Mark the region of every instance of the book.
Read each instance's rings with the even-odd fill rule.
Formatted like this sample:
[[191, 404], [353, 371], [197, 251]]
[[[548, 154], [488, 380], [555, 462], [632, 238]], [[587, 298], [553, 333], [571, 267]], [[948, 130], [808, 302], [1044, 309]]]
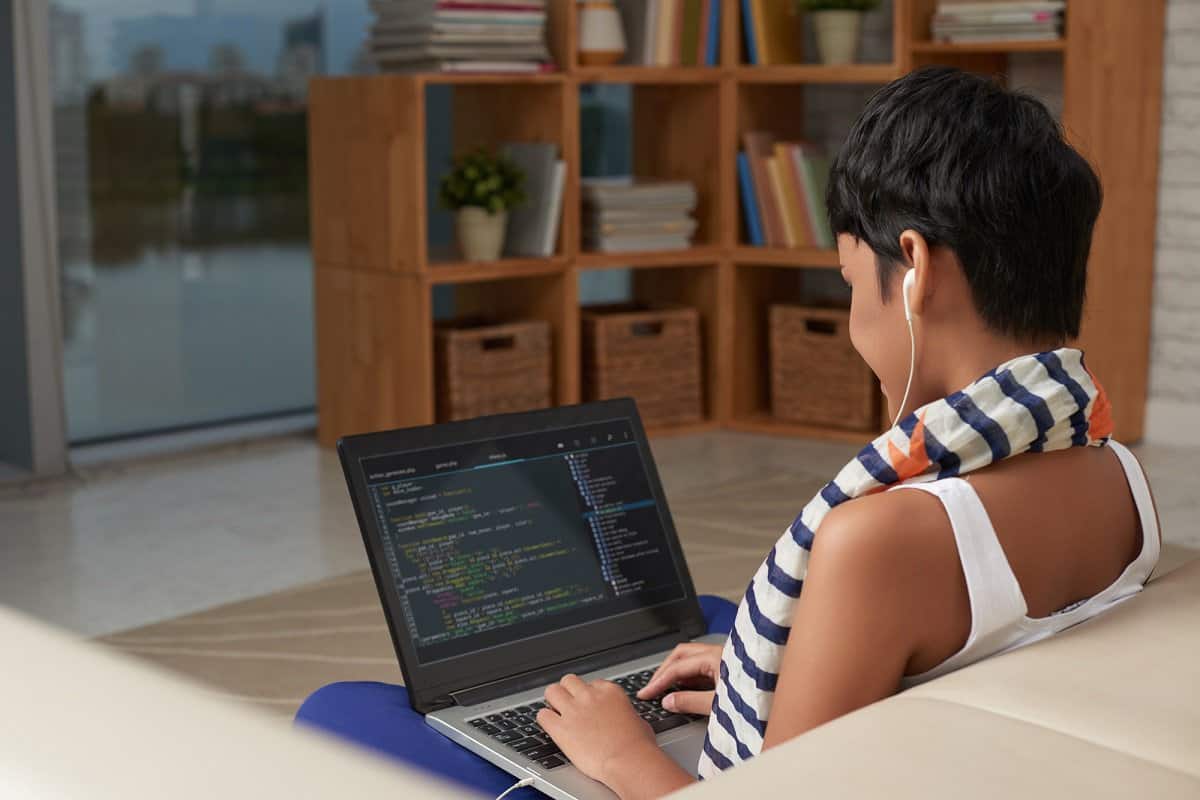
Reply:
[[368, 0], [375, 17], [368, 30], [366, 50], [382, 69], [406, 72], [489, 72], [526, 73], [542, 71], [551, 58], [545, 42], [546, 0]]
[[393, 71], [408, 72], [455, 73], [490, 73], [523, 74], [553, 71], [552, 65], [529, 61], [459, 60], [390, 61], [386, 59], [377, 59], [381, 65]]
[[770, 186], [765, 160], [773, 151], [773, 138], [770, 133], [751, 131], [743, 135], [743, 148], [749, 160], [755, 193], [759, 207], [764, 236], [767, 246], [776, 247], [786, 246], [780, 209]]
[[659, 66], [668, 66], [676, 63], [676, 46], [678, 39], [678, 30], [679, 16], [682, 10], [682, 0], [658, 0], [659, 18], [656, 25], [657, 38], [655, 52], [655, 57], [652, 63]]
[[664, 0], [645, 0], [645, 12], [647, 16], [645, 46], [641, 61], [645, 65], [655, 65], [657, 55], [657, 44], [661, 19], [661, 6]]
[[797, 232], [802, 246], [817, 246], [819, 239], [818, 232], [812, 223], [811, 210], [813, 203], [806, 186], [803, 173], [803, 150], [798, 144], [786, 144], [784, 157], [781, 162], [784, 166], [786, 176], [797, 193]]
[[709, 11], [710, 16], [706, 49], [705, 66], [715, 66], [720, 58], [720, 47], [721, 9], [723, 0], [710, 0]]
[[537, 71], [540, 62], [548, 61], [549, 55], [543, 45], [506, 48], [495, 45], [485, 46], [426, 43], [418, 45], [390, 46], [385, 45], [373, 46], [370, 51], [372, 56], [376, 61], [390, 63], [458, 60], [480, 62], [527, 62], [533, 65], [534, 69], [529, 71]]
[[554, 254], [559, 230], [561, 224], [563, 200], [566, 176], [566, 162], [560, 159], [556, 161], [551, 191], [551, 200], [546, 218], [547, 223], [544, 228], [544, 236], [541, 255], [547, 257]]
[[709, 39], [709, 33], [708, 28], [711, 23], [711, 6], [715, 0], [698, 0], [699, 8], [700, 22], [697, 37], [697, 50], [694, 64], [698, 66], [707, 65], [707, 50]]
[[612, 253], [687, 249], [691, 243], [689, 236], [677, 235], [661, 235], [659, 236], [631, 237], [600, 237], [586, 242], [589, 248], [596, 251]]
[[825, 248], [832, 248], [836, 246], [836, 242], [829, 228], [827, 209], [825, 199], [829, 174], [829, 162], [827, 157], [817, 148], [810, 144], [802, 143], [797, 145], [802, 157], [800, 162], [804, 188], [808, 202], [809, 221], [814, 234], [813, 246]]
[[803, 17], [795, 11], [794, 3], [775, 0], [752, 0], [751, 7], [754, 15], [755, 33], [758, 50], [758, 63], [764, 65], [794, 64], [802, 62]]
[[695, 189], [691, 182], [647, 179], [622, 181], [585, 179], [582, 186], [582, 191], [584, 203], [601, 209], [614, 208], [632, 209], [671, 206], [681, 206], [689, 211], [694, 209], [696, 201]]
[[679, 37], [679, 64], [686, 66], [695, 66], [698, 62], [701, 4], [701, 0], [681, 0], [681, 23]]
[[651, 35], [653, 8], [653, 3], [643, 0], [616, 0], [616, 5], [621, 21], [626, 40], [626, 53], [622, 63], [637, 65], [646, 63], [647, 35]]
[[750, 244], [757, 247], [765, 246], [759, 208], [755, 192], [749, 157], [744, 151], [737, 154], [737, 166], [743, 213]]
[[937, 37], [938, 41], [945, 41], [951, 43], [981, 43], [1011, 41], [1053, 41], [1060, 38], [1059, 32], [1051, 30], [1043, 32], [1011, 33], [999, 34], [992, 32], [966, 33], [945, 34]]
[[783, 232], [783, 245], [790, 248], [798, 246], [798, 237], [784, 191], [784, 180], [778, 160], [775, 156], [769, 156], [765, 160], [770, 192], [776, 206], [780, 210]]
[[969, 1], [963, 1], [954, 2], [940, 2], [937, 7], [937, 13], [995, 13], [1013, 11], [1044, 11], [1059, 12], [1065, 9], [1065, 0], [1006, 0], [984, 1], [977, 0]]
[[526, 203], [509, 211], [505, 244], [505, 254], [512, 256], [540, 256], [549, 254], [543, 252], [543, 245], [546, 238], [546, 228], [551, 225], [550, 218], [551, 207], [554, 198], [555, 166], [558, 161], [558, 148], [556, 144], [537, 142], [513, 142], [502, 144], [499, 150], [519, 167], [525, 175], [525, 185]]
[[760, 64], [753, 22], [753, 15], [751, 6], [752, 0], [741, 0], [742, 14], [742, 27], [745, 44], [747, 62], [752, 65]]
[[699, 224], [691, 217], [678, 217], [670, 221], [652, 222], [632, 222], [616, 224], [592, 224], [587, 227], [585, 234], [592, 236], [606, 236], [611, 238], [628, 237], [634, 236], [639, 237], [667, 235], [692, 235]]
[[772, 178], [779, 181], [779, 194], [783, 200], [786, 223], [789, 233], [789, 246], [794, 247], [812, 246], [813, 242], [810, 238], [802, 204], [802, 187], [795, 177], [792, 162], [792, 154], [793, 146], [779, 141], [775, 146], [773, 160], [778, 176]]
[[662, 223], [675, 221], [687, 217], [693, 209], [691, 204], [676, 204], [672, 205], [664, 205], [648, 208], [601, 208], [590, 205], [586, 211], [586, 219], [590, 225], [620, 225], [644, 223]]
[[1008, 12], [966, 13], [936, 13], [931, 21], [933, 26], [956, 24], [986, 25], [1005, 24], [1057, 23], [1059, 19], [1059, 12], [1039, 11], [1012, 11]]

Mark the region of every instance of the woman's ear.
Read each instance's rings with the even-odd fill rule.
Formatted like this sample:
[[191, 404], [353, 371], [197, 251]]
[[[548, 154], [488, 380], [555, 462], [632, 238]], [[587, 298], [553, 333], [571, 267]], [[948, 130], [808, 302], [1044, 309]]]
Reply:
[[923, 235], [912, 229], [906, 229], [900, 234], [899, 243], [908, 265], [914, 272], [914, 284], [909, 295], [910, 309], [914, 315], [921, 315], [925, 309], [926, 300], [933, 288], [934, 277], [929, 246]]

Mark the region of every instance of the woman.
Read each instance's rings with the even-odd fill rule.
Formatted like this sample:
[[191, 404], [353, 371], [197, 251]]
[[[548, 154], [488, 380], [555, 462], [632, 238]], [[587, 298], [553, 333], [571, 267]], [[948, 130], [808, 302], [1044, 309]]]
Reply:
[[[949, 67], [909, 73], [873, 96], [833, 164], [827, 200], [844, 276], [852, 291], [850, 333], [855, 347], [879, 378], [898, 426], [862, 451], [805, 509], [766, 558], [740, 607], [734, 630], [725, 648], [691, 643], [676, 648], [641, 694], [650, 698], [678, 684], [697, 688], [666, 694], [664, 707], [712, 715], [699, 772], [707, 777], [841, 715], [984, 657], [1036, 641], [1102, 612], [1141, 589], [1158, 559], [1159, 531], [1145, 478], [1129, 452], [1108, 440], [1111, 424], [1107, 400], [1077, 351], [1062, 346], [1079, 335], [1092, 230], [1102, 202], [1099, 180], [1039, 101]], [[547, 689], [538, 721], [575, 765], [625, 798], [657, 797], [694, 781], [655, 746], [653, 735], [615, 686], [569, 675]]]

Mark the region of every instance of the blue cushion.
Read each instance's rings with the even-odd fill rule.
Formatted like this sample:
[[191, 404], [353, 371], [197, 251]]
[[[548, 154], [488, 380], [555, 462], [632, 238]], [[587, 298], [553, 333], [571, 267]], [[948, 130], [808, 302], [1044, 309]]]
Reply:
[[[495, 796], [516, 782], [513, 776], [447, 739], [426, 724], [423, 716], [412, 710], [405, 687], [377, 682], [341, 682], [322, 687], [305, 700], [296, 715], [296, 722], [317, 728], [471, 789]], [[709, 632], [727, 634], [732, 626], [737, 607], [727, 599], [706, 595], [699, 598]], [[543, 797], [541, 793], [527, 786], [507, 796], [514, 799]]]

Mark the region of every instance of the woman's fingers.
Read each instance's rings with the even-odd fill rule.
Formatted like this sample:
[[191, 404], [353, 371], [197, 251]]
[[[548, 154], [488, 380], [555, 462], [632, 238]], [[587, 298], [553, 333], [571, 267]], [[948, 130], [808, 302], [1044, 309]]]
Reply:
[[571, 696], [570, 692], [559, 683], [549, 685], [545, 690], [544, 695], [545, 700], [554, 710], [559, 711], [564, 707], [564, 704], [570, 700]]
[[643, 699], [657, 696], [679, 681], [697, 677], [713, 680], [713, 664], [710, 654], [701, 652], [683, 657], [661, 667], [644, 687], [638, 692], [637, 696]]
[[559, 684], [572, 696], [578, 695], [581, 692], [586, 689], [587, 685], [578, 675], [570, 673], [563, 676]]
[[668, 694], [662, 699], [662, 704], [665, 709], [681, 713], [708, 715], [711, 711], [714, 692], [710, 691], [679, 691]]

